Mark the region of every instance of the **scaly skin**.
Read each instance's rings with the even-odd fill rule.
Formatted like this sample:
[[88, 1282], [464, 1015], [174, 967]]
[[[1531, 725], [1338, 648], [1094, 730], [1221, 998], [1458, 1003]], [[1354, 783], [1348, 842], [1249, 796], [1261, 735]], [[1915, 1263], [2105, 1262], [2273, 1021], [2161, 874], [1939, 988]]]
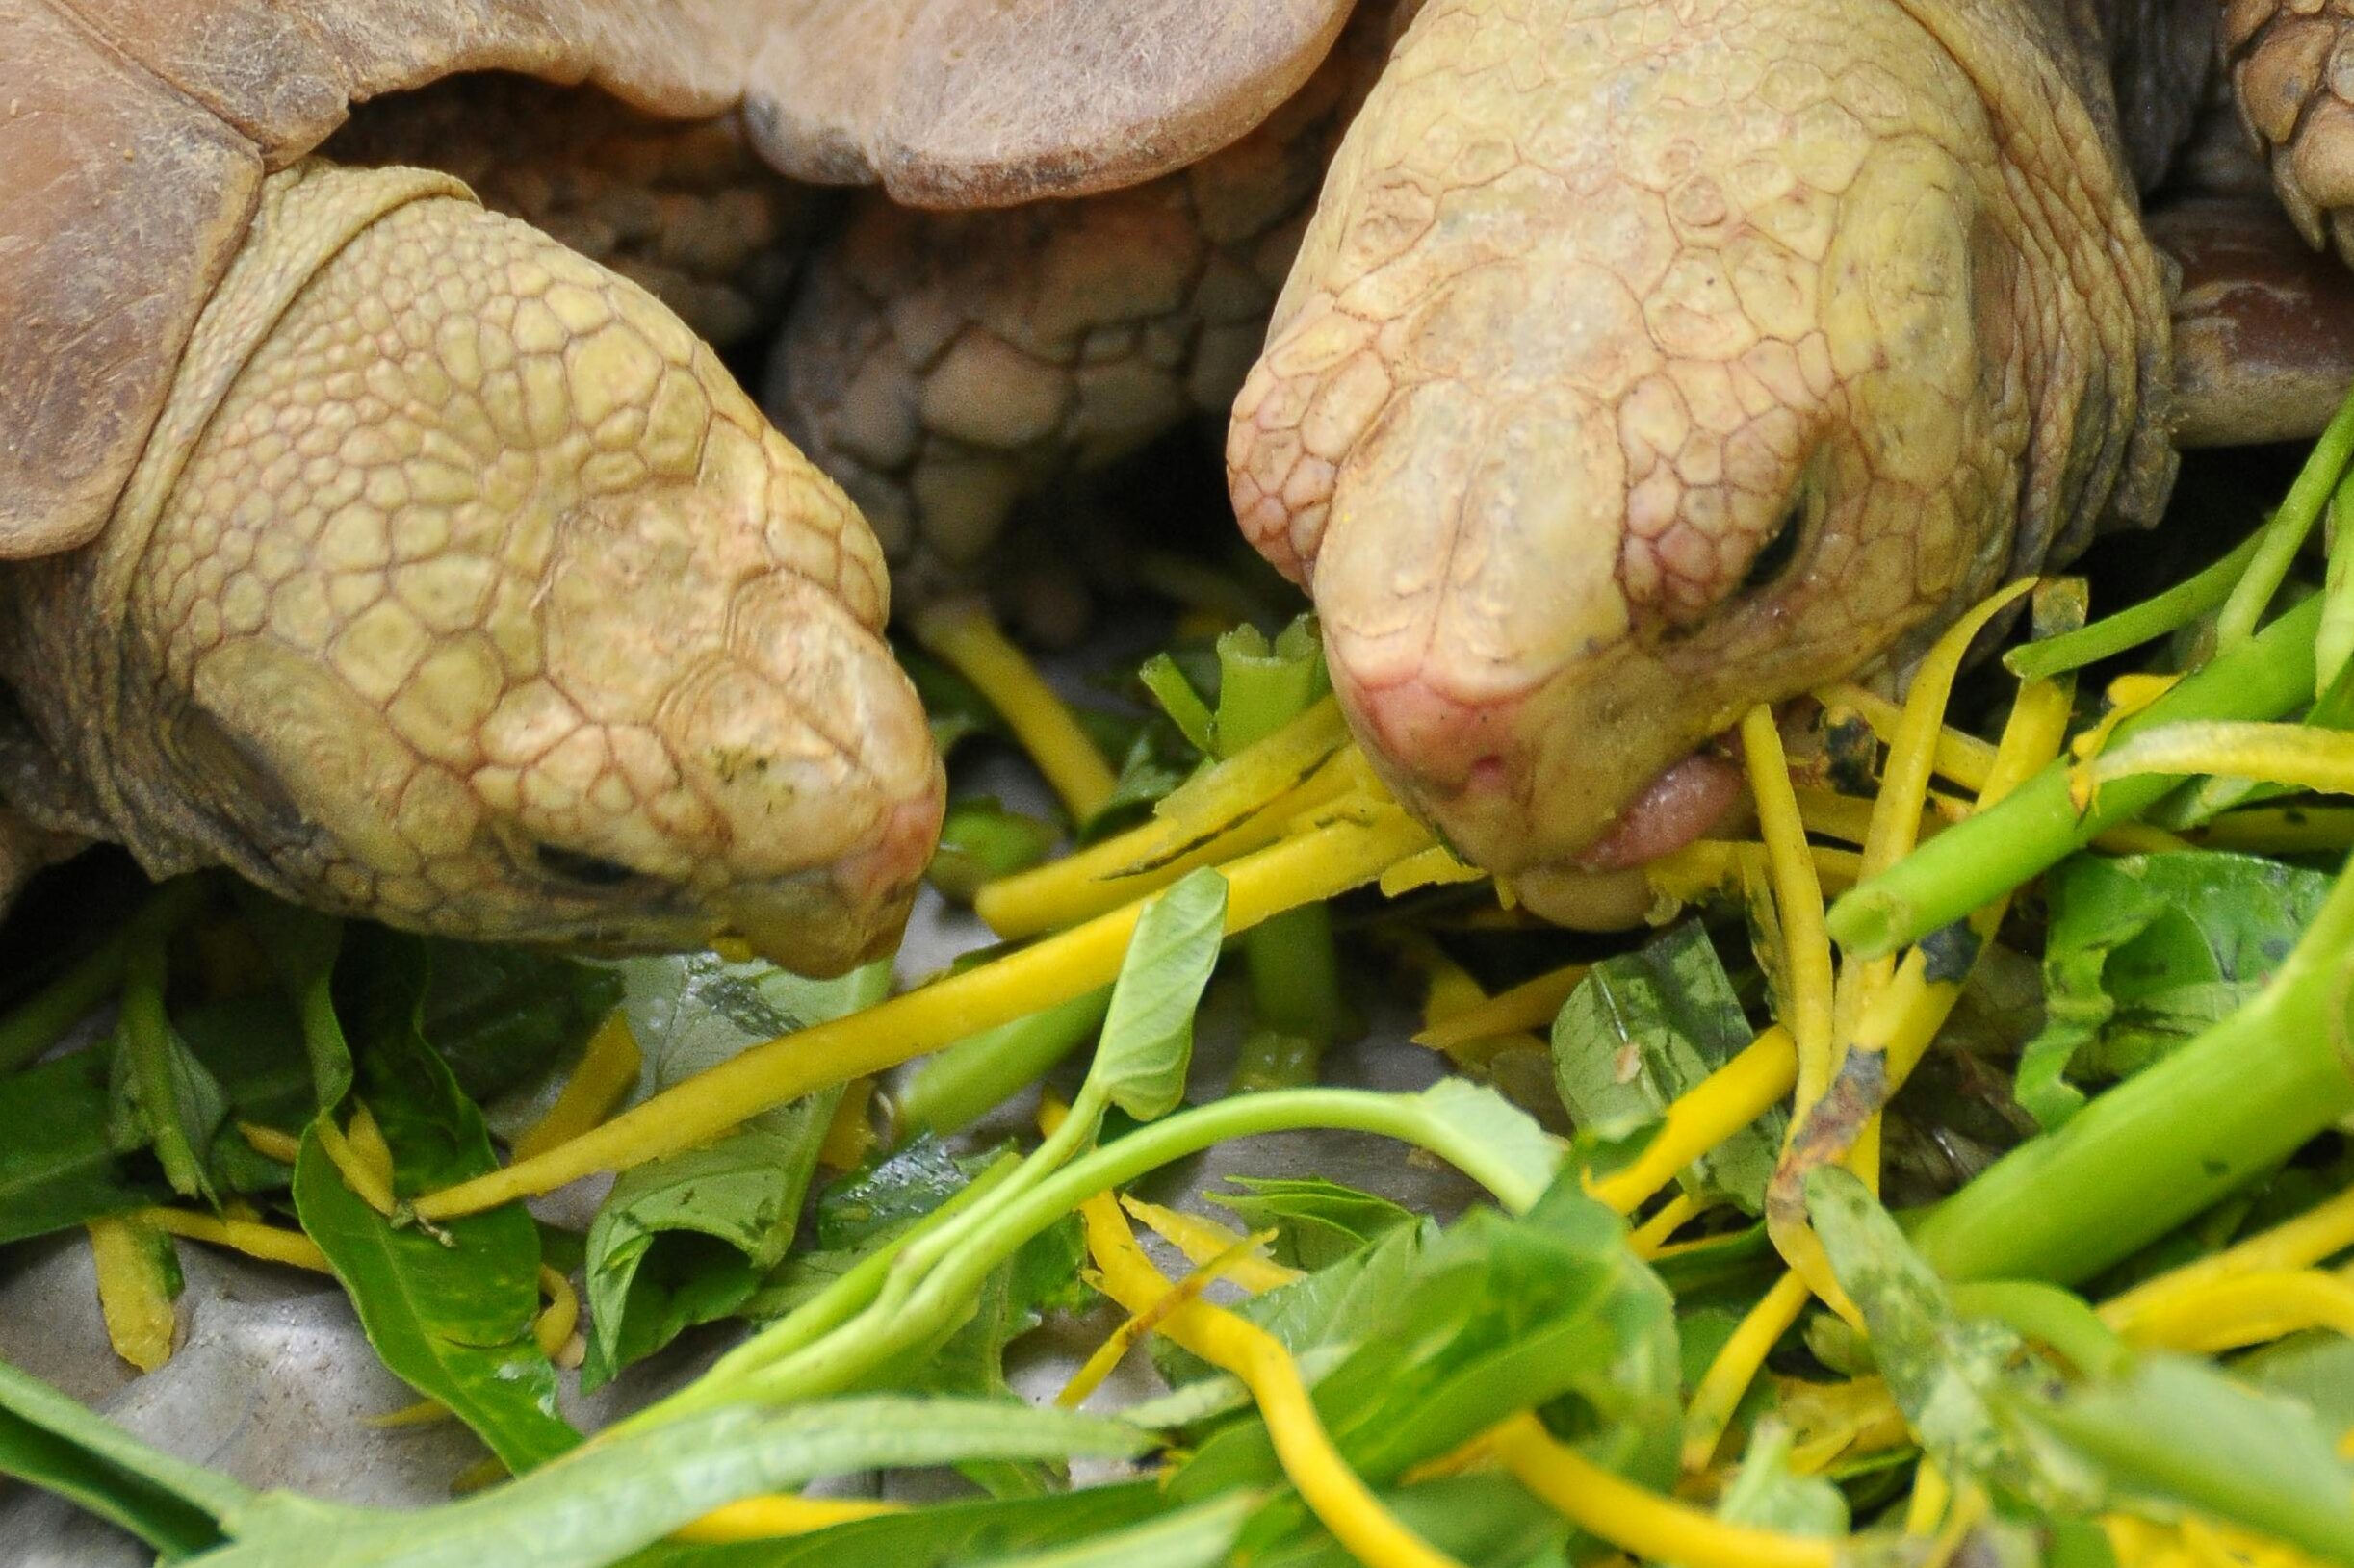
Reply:
[[[1262, 552], [1314, 594], [1343, 705], [1384, 777], [1456, 845], [1558, 917], [1581, 917], [1580, 863], [1632, 861], [1701, 831], [1729, 796], [1726, 766], [1685, 760], [1748, 707], [1919, 649], [1946, 619], [2015, 572], [2080, 544], [2104, 511], [2146, 520], [2171, 475], [2157, 421], [2166, 343], [2161, 289], [2124, 181], [2078, 93], [2072, 40], [2006, 0], [1429, 0], [1344, 141], [1259, 362], [1236, 402], [1227, 454], [1237, 515]], [[1787, 523], [1798, 534], [1787, 566], [1746, 585], [1751, 564]]]
[[879, 636], [888, 596], [874, 539], [840, 492], [777, 434], [684, 324], [635, 286], [472, 201], [446, 176], [308, 164], [272, 178], [250, 238], [199, 324], [162, 422], [104, 535], [88, 550], [11, 571], [7, 669], [36, 729], [88, 794], [78, 810], [159, 873], [220, 861], [290, 898], [418, 929], [466, 937], [677, 948], [737, 932], [797, 969], [835, 971], [894, 939], [938, 824], [943, 784], [919, 706]]
[[898, 206], [876, 193], [859, 196], [845, 226], [814, 252], [772, 357], [764, 401], [786, 431], [850, 494], [882, 538], [903, 595], [970, 581], [986, 570], [1017, 501], [1065, 476], [1113, 462], [1193, 416], [1224, 414], [1261, 346], [1268, 313], [1289, 269], [1327, 159], [1348, 115], [1380, 66], [1389, 8], [1370, 1], [1310, 82], [1247, 137], [1178, 173], [1104, 194], [984, 211], [934, 213]]

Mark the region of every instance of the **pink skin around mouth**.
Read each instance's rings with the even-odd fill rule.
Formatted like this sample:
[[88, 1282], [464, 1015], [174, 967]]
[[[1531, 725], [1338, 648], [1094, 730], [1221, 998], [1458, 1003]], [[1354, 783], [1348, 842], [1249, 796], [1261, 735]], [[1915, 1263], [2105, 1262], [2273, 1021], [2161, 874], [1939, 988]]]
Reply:
[[1582, 869], [1611, 871], [1634, 867], [1676, 851], [1703, 836], [1739, 801], [1746, 784], [1739, 764], [1712, 750], [1703, 750], [1667, 768], [1629, 805], [1610, 833], [1576, 858]]

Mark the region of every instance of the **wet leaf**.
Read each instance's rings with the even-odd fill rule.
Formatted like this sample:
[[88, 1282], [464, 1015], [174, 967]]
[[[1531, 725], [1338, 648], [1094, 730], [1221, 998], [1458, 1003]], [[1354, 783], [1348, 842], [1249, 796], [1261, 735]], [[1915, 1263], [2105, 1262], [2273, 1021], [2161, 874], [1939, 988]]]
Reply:
[[[532, 1338], [541, 1254], [536, 1227], [519, 1203], [465, 1217], [432, 1229], [378, 1214], [349, 1188], [311, 1132], [306, 1134], [293, 1183], [297, 1217], [343, 1282], [381, 1360], [419, 1392], [447, 1405], [517, 1473], [547, 1461], [580, 1441], [556, 1409], [556, 1372]], [[403, 1199], [487, 1172], [497, 1164], [481, 1117], [417, 1029], [426, 953], [416, 939], [354, 926], [350, 938], [364, 950], [337, 992], [349, 1038], [355, 1041], [358, 1094], [373, 1114], [394, 1157], [395, 1193]]]

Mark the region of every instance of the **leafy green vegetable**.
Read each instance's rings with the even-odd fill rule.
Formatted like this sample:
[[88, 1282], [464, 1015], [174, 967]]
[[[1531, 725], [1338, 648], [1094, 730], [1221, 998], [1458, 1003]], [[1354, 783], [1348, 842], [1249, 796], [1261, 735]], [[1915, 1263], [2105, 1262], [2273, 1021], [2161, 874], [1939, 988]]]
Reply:
[[1227, 879], [1213, 868], [1191, 872], [1151, 901], [1140, 915], [1113, 992], [1087, 1089], [1138, 1120], [1149, 1121], [1167, 1114], [1181, 1101], [1192, 1044], [1193, 1019], [1222, 944], [1227, 900]]
[[285, 1494], [269, 1494], [229, 1511], [225, 1523], [236, 1543], [208, 1560], [208, 1568], [593, 1568], [611, 1563], [724, 1504], [753, 1495], [794, 1489], [817, 1478], [870, 1469], [927, 1466], [966, 1460], [1130, 1456], [1146, 1446], [1142, 1434], [1119, 1423], [1054, 1410], [959, 1400], [874, 1397], [808, 1403], [778, 1411], [740, 1407], [684, 1418], [654, 1430], [611, 1436], [507, 1484], [420, 1514], [338, 1507]]
[[2332, 878], [2254, 856], [2202, 851], [2112, 858], [2080, 855], [2060, 863], [2046, 880], [2051, 920], [2045, 954], [2047, 1024], [2020, 1058], [2015, 1097], [2049, 1131], [2064, 1123], [2084, 1101], [2067, 1075], [2080, 1063], [2090, 1076], [2115, 1078], [2137, 1071], [2250, 1000], [2288, 955], [2328, 893]]
[[1215, 1499], [1060, 1548], [989, 1559], [987, 1568], [1213, 1568], [1226, 1562], [1257, 1500], [1249, 1494]]
[[122, 1147], [150, 1144], [174, 1193], [216, 1200], [211, 1174], [198, 1151], [207, 1148], [227, 1116], [227, 1099], [215, 1078], [195, 1058], [164, 1011], [164, 949], [160, 940], [135, 943], [128, 954], [126, 983], [113, 1042], [111, 1142]]
[[169, 1191], [160, 1180], [135, 1172], [111, 1135], [112, 1116], [108, 1089], [109, 1054], [87, 1048], [0, 1079], [0, 1125], [10, 1130], [0, 1141], [0, 1244], [33, 1237], [96, 1218], [168, 1199]]
[[[1680, 1414], [1672, 1303], [1666, 1291], [1628, 1248], [1619, 1219], [1587, 1197], [1575, 1176], [1562, 1179], [1518, 1219], [1479, 1208], [1434, 1240], [1400, 1228], [1374, 1245], [1346, 1288], [1311, 1298], [1297, 1284], [1242, 1306], [1297, 1354], [1342, 1329], [1355, 1348], [1314, 1386], [1318, 1408], [1336, 1445], [1370, 1483], [1386, 1485], [1416, 1462], [1449, 1451], [1514, 1411], [1563, 1401], [1556, 1413], [1605, 1463], [1656, 1486], [1673, 1478]], [[1173, 1498], [1188, 1502], [1238, 1485], [1278, 1484], [1282, 1478], [1262, 1423], [1252, 1414], [1212, 1434], [1170, 1484]]]
[[[347, 1288], [372, 1345], [391, 1371], [462, 1418], [510, 1469], [523, 1472], [566, 1451], [580, 1440], [556, 1411], [555, 1370], [532, 1338], [540, 1252], [537, 1229], [519, 1204], [466, 1217], [434, 1230], [378, 1214], [348, 1187], [312, 1131], [304, 1139], [293, 1184], [297, 1217]], [[394, 1156], [395, 1194], [403, 1198], [483, 1173], [497, 1164], [481, 1117], [417, 1029], [427, 956], [417, 940], [368, 928], [352, 928], [365, 961], [347, 969], [352, 983], [339, 993], [356, 1041], [360, 1097], [374, 1115]]]
[[427, 942], [428, 977], [422, 1009], [423, 1033], [446, 1061], [462, 1092], [481, 1104], [574, 1057], [622, 1000], [627, 979], [612, 966], [587, 964], [522, 947], [431, 939]]
[[1800, 1535], [1832, 1537], [1846, 1534], [1850, 1524], [1848, 1503], [1838, 1488], [1819, 1476], [1798, 1476], [1788, 1466], [1793, 1435], [1778, 1422], [1767, 1421], [1752, 1433], [1740, 1465], [1719, 1500], [1716, 1513], [1727, 1521]]
[[1949, 1478], [1984, 1479], [2053, 1511], [2082, 1512], [2097, 1495], [2091, 1475], [2024, 1414], [2008, 1384], [2026, 1350], [2019, 1335], [2001, 1324], [1959, 1316], [1937, 1277], [1857, 1177], [1839, 1167], [1822, 1167], [1806, 1178], [1807, 1210], [1838, 1279], [1866, 1321], [1872, 1356], [1917, 1437]]
[[[1380, 1492], [1382, 1504], [1414, 1534], [1466, 1568], [1555, 1568], [1572, 1559], [1565, 1551], [1574, 1535], [1566, 1521], [1507, 1476], [1490, 1473], [1445, 1478]], [[1312, 1520], [1304, 1520], [1296, 1504], [1284, 1497], [1266, 1506], [1247, 1529], [1241, 1548], [1253, 1568], [1358, 1568], [1358, 1560]]]
[[2337, 1457], [2331, 1437], [2308, 1406], [2250, 1388], [2186, 1357], [2151, 1353], [2121, 1380], [2083, 1385], [2037, 1413], [2042, 1421], [2104, 1469], [2113, 1486], [2230, 1520], [2301, 1547], [2326, 1560], [2354, 1561], [2354, 1472]]
[[[588, 1233], [586, 1276], [591, 1324], [582, 1384], [591, 1391], [694, 1324], [715, 1321], [740, 1310], [789, 1248], [820, 1147], [841, 1093], [836, 1089], [754, 1117], [726, 1138], [624, 1171], [600, 1208]], [[629, 1016], [659, 1088], [666, 1088], [763, 1041], [878, 999], [890, 977], [881, 964], [859, 971], [859, 986], [772, 990], [774, 997], [799, 1004], [789, 1015], [761, 990], [762, 971], [700, 956], [636, 960], [622, 965]]]
[[1413, 1212], [1378, 1195], [1317, 1177], [1292, 1178], [1229, 1175], [1226, 1180], [1240, 1193], [1211, 1192], [1203, 1195], [1234, 1213], [1246, 1229], [1255, 1232], [1272, 1228], [1278, 1232], [1273, 1250], [1279, 1260], [1294, 1267], [1315, 1271], [1341, 1259], [1393, 1230], [1416, 1222]]
[[138, 1536], [170, 1561], [194, 1555], [220, 1542], [219, 1519], [248, 1502], [253, 1494], [231, 1480], [146, 1446], [56, 1390], [0, 1359], [0, 1472], [55, 1492]]
[[[1748, 1044], [1753, 1036], [1730, 979], [1699, 922], [1690, 920], [1636, 951], [1602, 960], [1591, 967], [1557, 1016], [1551, 1036], [1556, 1086], [1585, 1143], [1596, 1146], [1596, 1169], [1632, 1157], [1656, 1128], [1668, 1105]], [[1679, 1178], [1696, 1195], [1723, 1195], [1750, 1214], [1760, 1213], [1779, 1150], [1786, 1115], [1778, 1108], [1702, 1157]]]

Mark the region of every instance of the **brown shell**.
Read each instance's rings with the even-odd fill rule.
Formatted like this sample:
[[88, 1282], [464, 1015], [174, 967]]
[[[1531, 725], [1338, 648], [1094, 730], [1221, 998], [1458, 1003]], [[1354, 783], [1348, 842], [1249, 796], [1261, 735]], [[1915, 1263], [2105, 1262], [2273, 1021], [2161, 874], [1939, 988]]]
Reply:
[[738, 98], [747, 47], [742, 9], [709, 0], [0, 0], [0, 558], [40, 554], [83, 543], [102, 527], [161, 407], [183, 344], [249, 221], [262, 173], [300, 157], [342, 121], [350, 103], [472, 68], [506, 69], [565, 82], [590, 81], [650, 111], [686, 116], [718, 114]]
[[763, 40], [746, 84], [746, 116], [763, 155], [786, 174], [826, 184], [880, 183], [900, 202], [926, 207], [999, 206], [1045, 196], [1075, 195], [1136, 183], [1184, 166], [1246, 134], [1301, 87], [1327, 54], [1352, 8], [1352, 0], [770, 0]]

